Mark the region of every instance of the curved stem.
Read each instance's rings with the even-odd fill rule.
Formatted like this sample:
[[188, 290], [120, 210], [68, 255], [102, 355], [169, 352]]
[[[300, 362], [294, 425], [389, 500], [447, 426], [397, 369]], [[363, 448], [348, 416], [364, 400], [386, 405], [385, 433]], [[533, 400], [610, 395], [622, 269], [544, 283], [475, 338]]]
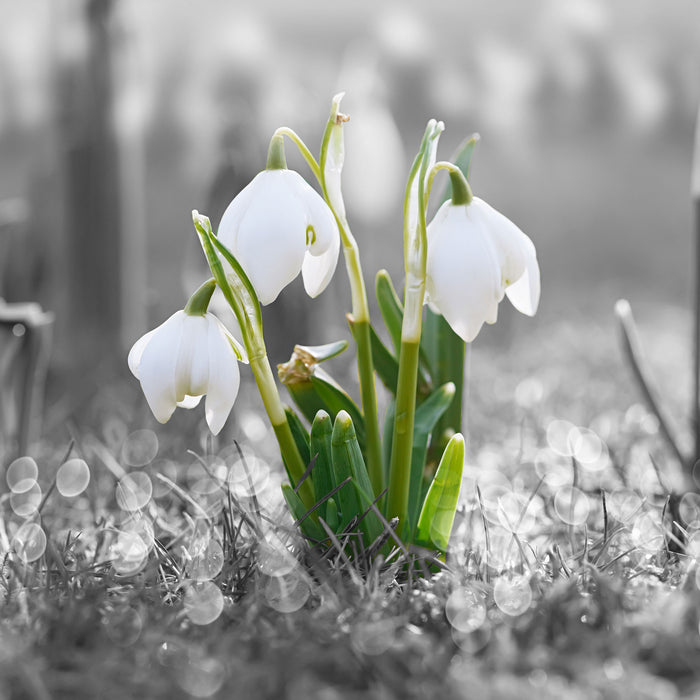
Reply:
[[434, 164], [428, 175], [427, 183], [425, 189], [425, 200], [426, 206], [431, 192], [434, 178], [440, 170], [446, 170], [450, 176], [452, 187], [451, 201], [455, 205], [466, 205], [470, 203], [473, 198], [473, 194], [466, 178], [459, 167], [447, 161], [441, 161]]
[[309, 149], [296, 132], [287, 127], [280, 127], [274, 132], [273, 137], [278, 136], [287, 136], [297, 147], [309, 166], [314, 176], [321, 185], [322, 183], [322, 178], [320, 166]]

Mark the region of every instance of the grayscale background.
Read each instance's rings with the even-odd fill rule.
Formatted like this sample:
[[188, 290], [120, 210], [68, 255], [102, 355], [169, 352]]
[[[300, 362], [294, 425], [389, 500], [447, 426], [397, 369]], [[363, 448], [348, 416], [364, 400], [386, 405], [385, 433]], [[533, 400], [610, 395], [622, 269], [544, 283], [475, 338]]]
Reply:
[[[542, 304], [536, 320], [519, 318], [503, 303], [502, 323], [479, 336], [482, 343], [556, 319], [611, 318], [614, 300], [625, 295], [644, 313], [688, 319], [692, 287], [691, 156], [700, 85], [700, 5], [690, 0], [660, 3], [649, 0], [573, 0], [473, 2], [278, 2], [233, 3], [222, 0], [0, 0], [0, 296], [11, 302], [35, 301], [56, 314], [52, 360], [57, 367], [84, 372], [113, 363], [123, 369], [125, 353], [136, 338], [181, 307], [206, 270], [190, 220], [192, 208], [210, 215], [215, 226], [226, 204], [263, 166], [268, 139], [276, 126], [289, 125], [316, 151], [333, 94], [345, 90], [342, 108], [349, 116], [344, 183], [350, 221], [361, 248], [368, 287], [382, 266], [401, 284], [401, 204], [407, 170], [429, 117], [445, 120], [440, 156], [447, 159], [463, 138], [475, 131], [482, 135], [470, 174], [473, 191], [511, 218], [536, 242], [542, 271]], [[298, 281], [265, 316], [273, 360], [285, 360], [294, 342], [321, 343], [346, 334], [343, 315], [351, 307], [342, 261], [331, 287], [318, 301], [307, 300]], [[289, 163], [311, 177], [289, 145]]]

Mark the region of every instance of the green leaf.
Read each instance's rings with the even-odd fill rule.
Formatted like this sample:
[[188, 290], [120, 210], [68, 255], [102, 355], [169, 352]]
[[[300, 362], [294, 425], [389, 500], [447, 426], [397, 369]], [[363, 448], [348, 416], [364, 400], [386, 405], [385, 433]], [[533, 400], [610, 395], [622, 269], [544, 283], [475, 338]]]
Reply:
[[[359, 516], [374, 500], [372, 486], [355, 432], [352, 419], [347, 412], [341, 411], [336, 417], [333, 428], [332, 441], [332, 452], [334, 469], [338, 479], [338, 472], [352, 475], [352, 483], [360, 502], [364, 503], [362, 509], [356, 500], [355, 513]], [[360, 521], [360, 526], [365, 536], [365, 540], [367, 545], [375, 541], [381, 534], [384, 529], [374, 513], [369, 513]], [[342, 517], [345, 524], [350, 520], [344, 511]], [[348, 487], [339, 490], [339, 495]]]
[[377, 334], [373, 327], [370, 326], [370, 339], [374, 368], [385, 387], [395, 396], [398, 378], [398, 361], [394, 355], [388, 350]]
[[303, 353], [315, 363], [319, 363], [335, 357], [339, 355], [347, 349], [348, 345], [348, 340], [340, 340], [334, 342], [318, 346], [309, 346], [295, 345], [295, 352]]
[[451, 532], [460, 491], [465, 451], [464, 440], [462, 434], [456, 434], [450, 440], [444, 452], [436, 473], [424, 501], [418, 521], [414, 541], [418, 545], [446, 552]]
[[[311, 426], [310, 439], [310, 454], [315, 460], [312, 476], [316, 498], [320, 500], [336, 486], [332, 462], [332, 434], [333, 426], [330, 416], [326, 411], [320, 410], [316, 415]], [[320, 504], [318, 512], [323, 519], [327, 520], [328, 501]]]
[[422, 484], [428, 445], [431, 434], [438, 420], [448, 408], [455, 395], [455, 388], [453, 384], [447, 383], [437, 389], [421, 404], [417, 407], [415, 415], [409, 487], [408, 515], [409, 519], [409, 533], [416, 525], [422, 492]]
[[[469, 180], [469, 176], [471, 161], [473, 155], [477, 144], [480, 139], [480, 135], [475, 133], [466, 139], [458, 148], [450, 161], [459, 168], [467, 180]], [[452, 192], [451, 181], [448, 179], [447, 185], [442, 197], [441, 203], [443, 203], [451, 197]]]
[[345, 391], [323, 370], [318, 367], [310, 379], [313, 387], [322, 404], [321, 408], [327, 411], [334, 421], [340, 411], [346, 411], [352, 419], [359, 444], [364, 452], [365, 438], [365, 428], [364, 419], [359, 408]]
[[285, 407], [285, 412], [292, 434], [294, 440], [300, 455], [305, 465], [309, 465], [311, 459], [309, 443], [309, 434], [294, 411], [290, 407]]
[[[345, 445], [345, 435], [342, 423], [336, 418], [333, 428], [332, 437], [332, 455], [333, 469], [336, 485], [340, 484], [348, 478], [353, 476], [349, 458]], [[336, 494], [336, 500], [340, 513], [340, 519], [339, 531], [343, 530], [353, 518], [361, 513], [355, 488], [348, 482]]]
[[395, 290], [388, 272], [385, 270], [381, 270], [376, 274], [375, 285], [375, 291], [380, 311], [386, 327], [394, 347], [395, 355], [399, 355], [401, 344], [401, 331], [403, 319], [403, 306]]
[[334, 532], [338, 532], [340, 523], [339, 519], [338, 508], [335, 500], [332, 496], [326, 503], [327, 508], [326, 511], [326, 516], [325, 520], [329, 527]]
[[314, 522], [311, 516], [307, 516], [307, 510], [300, 497], [289, 484], [284, 483], [281, 488], [283, 495], [293, 517], [305, 536], [312, 540], [321, 541], [326, 539], [326, 534], [318, 523]]

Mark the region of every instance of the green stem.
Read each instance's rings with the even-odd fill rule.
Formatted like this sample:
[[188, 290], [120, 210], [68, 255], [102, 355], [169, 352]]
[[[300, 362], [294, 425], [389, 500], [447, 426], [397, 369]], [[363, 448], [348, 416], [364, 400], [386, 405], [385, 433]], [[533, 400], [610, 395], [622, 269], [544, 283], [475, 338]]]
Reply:
[[419, 341], [402, 341], [400, 354], [395, 416], [386, 511], [387, 518], [399, 517], [399, 534], [406, 533], [410, 480], [410, 470], [415, 412], [416, 380], [419, 358]]
[[357, 348], [358, 373], [360, 381], [361, 399], [365, 421], [366, 457], [368, 472], [375, 496], [379, 495], [384, 487], [384, 476], [382, 464], [381, 439], [379, 428], [375, 386], [374, 379], [374, 369], [370, 341], [370, 324], [368, 320], [358, 323], [353, 323], [353, 334]]
[[[335, 95], [321, 146], [320, 168], [317, 176], [325, 198], [336, 220], [339, 230], [351, 291], [353, 335], [357, 346], [358, 368], [362, 408], [365, 421], [366, 437], [365, 449], [368, 473], [376, 496], [383, 490], [384, 484], [381, 453], [381, 447], [373, 361], [370, 342], [370, 318], [367, 294], [360, 261], [359, 248], [347, 221], [339, 180], [343, 155], [343, 139], [342, 124], [348, 119], [338, 111], [342, 95]], [[335, 160], [333, 188], [329, 193], [327, 174], [329, 151], [332, 147]]]
[[[305, 472], [307, 467], [302, 460], [292, 434], [279, 396], [274, 378], [267, 356], [258, 357], [250, 359], [250, 365], [266, 411], [271, 423], [277, 439], [283, 459], [294, 486], [298, 484]], [[298, 492], [306, 507], [310, 509], [315, 503], [314, 493], [310, 479], [305, 479], [299, 487]]]
[[322, 180], [320, 166], [309, 149], [300, 137], [291, 129], [287, 127], [280, 127], [273, 133], [273, 139], [278, 136], [287, 136], [297, 147], [309, 166], [314, 176], [320, 184]]

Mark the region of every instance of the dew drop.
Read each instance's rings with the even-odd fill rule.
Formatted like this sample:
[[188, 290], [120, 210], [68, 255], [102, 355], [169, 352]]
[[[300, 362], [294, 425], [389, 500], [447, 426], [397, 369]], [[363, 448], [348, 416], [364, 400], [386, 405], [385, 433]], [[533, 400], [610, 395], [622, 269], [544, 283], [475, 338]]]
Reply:
[[127, 647], [133, 645], [140, 637], [143, 627], [143, 621], [140, 613], [135, 609], [131, 607], [120, 607], [107, 613], [103, 616], [102, 623], [108, 637], [117, 645], [121, 647]]
[[218, 619], [224, 607], [224, 597], [219, 587], [211, 581], [190, 581], [186, 588], [184, 598], [184, 609], [191, 622], [197, 625], [207, 625]]
[[700, 494], [689, 492], [683, 495], [679, 504], [679, 513], [684, 527], [696, 527], [700, 526]]
[[573, 486], [564, 486], [558, 490], [554, 498], [554, 508], [559, 518], [565, 523], [571, 525], [582, 525], [586, 520], [590, 510], [589, 500], [585, 493]]
[[450, 594], [445, 605], [445, 614], [452, 627], [464, 633], [468, 633], [478, 629], [486, 622], [486, 606], [482, 596], [470, 589], [458, 588]]
[[42, 490], [37, 482], [33, 481], [27, 489], [20, 492], [12, 492], [10, 495], [10, 504], [15, 514], [21, 518], [27, 518], [33, 516], [37, 511], [41, 503], [42, 497]]
[[144, 566], [148, 558], [149, 548], [141, 537], [137, 532], [122, 531], [118, 533], [116, 540], [110, 549], [110, 556], [113, 568], [118, 574], [127, 576], [138, 573]]
[[265, 600], [270, 607], [281, 613], [291, 613], [303, 608], [310, 595], [309, 585], [297, 569], [285, 575], [270, 576], [264, 588]]
[[642, 499], [638, 494], [631, 490], [627, 489], [621, 489], [614, 492], [606, 499], [607, 509], [611, 515], [621, 522], [626, 522], [638, 513], [643, 503]]
[[226, 670], [223, 663], [212, 657], [190, 654], [184, 663], [175, 667], [176, 673], [175, 677], [181, 688], [190, 696], [196, 698], [208, 698], [219, 692], [223, 685], [226, 678]]
[[192, 559], [188, 566], [188, 571], [190, 578], [196, 581], [204, 581], [214, 579], [222, 571], [224, 560], [224, 555], [222, 547], [216, 540], [211, 540], [202, 546], [196, 547], [190, 553]]
[[549, 422], [546, 431], [546, 439], [550, 448], [560, 455], [565, 456], [571, 456], [573, 452], [572, 438], [577, 439], [578, 431], [574, 425], [567, 420], [556, 419]]
[[30, 489], [36, 481], [38, 477], [38, 467], [36, 461], [31, 457], [25, 455], [14, 460], [8, 467], [6, 471], [6, 479], [8, 486], [12, 492], [21, 493]]
[[124, 463], [132, 467], [142, 467], [152, 462], [158, 452], [159, 446], [158, 437], [154, 431], [147, 429], [141, 429], [133, 432], [128, 435], [122, 446], [122, 458]]
[[83, 459], [78, 458], [74, 458], [67, 461], [59, 467], [56, 477], [56, 488], [61, 495], [68, 498], [80, 495], [88, 486], [90, 479], [90, 470], [87, 464]]
[[45, 554], [47, 539], [45, 532], [37, 523], [32, 522], [28, 522], [20, 526], [13, 537], [11, 545], [15, 552], [27, 563], [35, 561]]
[[533, 596], [531, 587], [528, 580], [525, 576], [517, 575], [510, 579], [503, 577], [499, 578], [494, 585], [494, 600], [498, 608], [505, 614], [511, 616], [519, 616], [528, 610], [532, 602]]
[[152, 496], [153, 489], [151, 480], [147, 474], [143, 472], [136, 472], [127, 475], [120, 480], [116, 488], [116, 497], [117, 503], [122, 510], [129, 511], [134, 511], [142, 509], [148, 504]]
[[395, 637], [395, 632], [394, 625], [386, 620], [378, 620], [376, 621], [365, 621], [357, 622], [352, 628], [350, 635], [352, 647], [359, 653], [369, 656], [377, 656], [387, 651], [393, 644]]

